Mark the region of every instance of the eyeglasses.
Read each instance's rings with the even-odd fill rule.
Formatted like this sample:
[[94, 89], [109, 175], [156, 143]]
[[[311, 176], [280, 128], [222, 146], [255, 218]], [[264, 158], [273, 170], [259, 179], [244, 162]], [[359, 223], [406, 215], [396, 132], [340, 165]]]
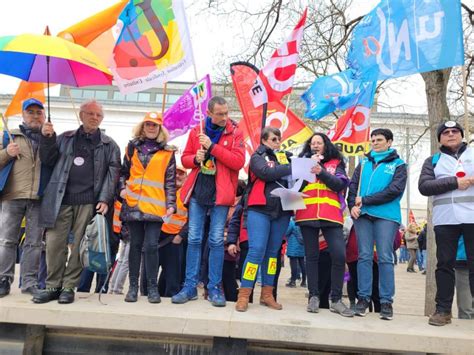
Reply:
[[81, 111], [84, 113], [89, 116], [94, 116], [98, 118], [102, 118], [105, 116], [101, 113], [92, 112], [88, 111]]
[[441, 134], [441, 135], [446, 136], [450, 135], [451, 134], [456, 134], [460, 133], [460, 130], [458, 129], [448, 129], [444, 130]]
[[158, 124], [151, 122], [147, 121], [149, 122], [145, 122], [144, 125], [150, 127], [155, 127], [159, 126]]

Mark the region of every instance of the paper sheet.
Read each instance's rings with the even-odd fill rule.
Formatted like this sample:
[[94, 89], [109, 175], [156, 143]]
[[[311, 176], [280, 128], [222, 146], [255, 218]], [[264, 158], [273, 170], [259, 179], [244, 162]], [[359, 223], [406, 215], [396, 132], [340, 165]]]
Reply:
[[313, 159], [309, 158], [292, 158], [291, 164], [292, 170], [292, 178], [296, 180], [297, 179], [303, 179], [311, 183], [315, 182], [316, 180], [315, 174], [311, 174], [311, 168], [317, 165], [317, 161]]
[[282, 208], [285, 211], [305, 209], [306, 207], [303, 198], [308, 196], [298, 191], [301, 187], [303, 180], [301, 179], [296, 181], [295, 185], [290, 189], [283, 187], [272, 190], [271, 194], [274, 196], [280, 197]]

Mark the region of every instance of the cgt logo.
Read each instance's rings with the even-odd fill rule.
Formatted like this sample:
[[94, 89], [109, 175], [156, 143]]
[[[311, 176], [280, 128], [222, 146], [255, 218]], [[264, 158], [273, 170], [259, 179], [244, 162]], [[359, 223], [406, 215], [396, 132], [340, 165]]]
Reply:
[[[358, 106], [353, 110], [352, 114], [349, 112], [350, 117], [347, 122], [340, 135], [336, 136], [339, 130], [337, 124], [328, 132], [328, 136], [331, 141], [337, 141], [342, 140], [347, 141], [351, 141], [357, 133], [361, 132], [365, 132], [369, 127], [370, 123], [369, 116], [370, 118], [370, 108], [363, 106]], [[342, 116], [340, 120], [344, 119]]]

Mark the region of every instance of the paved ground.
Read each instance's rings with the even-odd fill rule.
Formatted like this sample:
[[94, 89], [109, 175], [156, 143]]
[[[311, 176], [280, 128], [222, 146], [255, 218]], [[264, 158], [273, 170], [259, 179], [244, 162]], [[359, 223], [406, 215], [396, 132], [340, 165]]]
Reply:
[[[395, 269], [396, 285], [396, 292], [394, 306], [394, 313], [408, 315], [424, 315], [425, 286], [425, 276], [419, 272], [415, 273], [406, 273], [406, 264], [398, 264]], [[297, 304], [304, 308], [307, 302], [305, 295], [308, 289], [302, 287], [292, 288], [285, 287], [286, 282], [290, 275], [289, 261], [287, 259], [279, 280], [279, 300], [283, 305], [288, 304]], [[457, 314], [455, 303], [453, 306], [453, 317]], [[256, 295], [258, 296], [260, 292], [260, 287], [256, 285]], [[18, 289], [14, 287], [11, 293], [19, 293]], [[19, 274], [19, 269], [17, 264], [16, 276]], [[345, 298], [345, 302], [349, 304], [348, 298]], [[202, 295], [202, 290], [199, 291]], [[124, 288], [127, 290], [128, 286]]]
[[[396, 289], [396, 293], [394, 303], [394, 314], [417, 315], [424, 315], [425, 290], [425, 276], [419, 272], [415, 273], [410, 273], [406, 272], [406, 264], [399, 264], [395, 267]], [[283, 304], [288, 303], [298, 303], [305, 308], [306, 302], [305, 293], [307, 292], [306, 288], [299, 287], [295, 288], [289, 288], [284, 286], [290, 275], [290, 270], [289, 263], [287, 262], [282, 270], [282, 274], [279, 281], [279, 299]], [[456, 309], [454, 304], [453, 309], [453, 315], [457, 314]], [[349, 303], [348, 298], [345, 298], [345, 302]]]

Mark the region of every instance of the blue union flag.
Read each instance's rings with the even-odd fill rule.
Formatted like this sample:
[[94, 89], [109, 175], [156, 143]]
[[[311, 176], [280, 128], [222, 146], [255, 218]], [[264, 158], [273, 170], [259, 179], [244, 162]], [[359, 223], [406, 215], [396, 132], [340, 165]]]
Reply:
[[358, 78], [363, 78], [368, 81], [399, 77], [463, 64], [464, 56], [460, 0], [382, 0], [377, 7], [364, 17], [354, 30], [350, 47], [346, 61], [349, 67], [354, 69]]

